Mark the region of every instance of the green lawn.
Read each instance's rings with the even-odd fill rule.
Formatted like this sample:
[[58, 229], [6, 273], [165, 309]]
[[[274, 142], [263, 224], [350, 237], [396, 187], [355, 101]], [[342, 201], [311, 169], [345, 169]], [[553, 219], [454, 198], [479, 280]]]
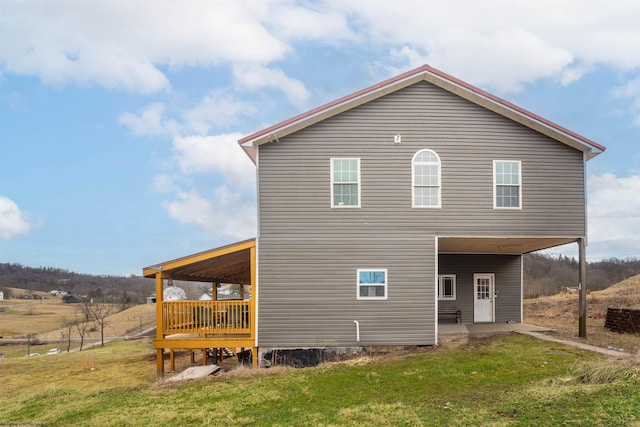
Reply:
[[366, 358], [305, 369], [263, 369], [256, 373], [225, 374], [182, 384], [158, 384], [154, 382], [155, 370], [153, 352], [149, 344], [139, 341], [110, 343], [104, 348], [75, 353], [0, 361], [0, 424], [39, 423], [46, 425], [293, 425], [405, 425], [409, 426], [452, 425], [640, 425], [640, 372], [637, 366], [626, 365], [575, 349], [537, 340], [526, 336], [510, 335], [476, 341], [459, 348], [438, 348], [408, 356], [378, 359]]

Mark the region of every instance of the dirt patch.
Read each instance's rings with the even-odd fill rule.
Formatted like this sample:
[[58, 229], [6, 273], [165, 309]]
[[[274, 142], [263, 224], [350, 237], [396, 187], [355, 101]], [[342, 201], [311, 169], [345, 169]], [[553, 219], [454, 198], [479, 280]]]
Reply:
[[622, 349], [626, 352], [640, 354], [640, 336], [636, 334], [625, 334], [609, 331], [604, 326], [608, 307], [617, 308], [640, 309], [640, 275], [632, 277], [604, 290], [591, 292], [587, 296], [587, 339], [578, 338], [578, 295], [564, 292], [553, 296], [525, 300], [523, 306], [525, 323], [548, 327], [554, 330], [553, 335], [558, 337], [577, 341], [606, 348]]

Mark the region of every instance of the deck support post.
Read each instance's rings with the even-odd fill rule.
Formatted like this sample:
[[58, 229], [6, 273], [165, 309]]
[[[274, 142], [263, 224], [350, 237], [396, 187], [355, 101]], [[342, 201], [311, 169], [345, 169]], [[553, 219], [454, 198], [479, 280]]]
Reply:
[[206, 366], [207, 364], [207, 351], [206, 349], [202, 349], [202, 366]]
[[193, 364], [195, 363], [195, 354], [193, 350], [190, 350], [190, 356], [192, 365]]
[[158, 380], [163, 378], [164, 368], [164, 357], [163, 353], [164, 349], [160, 348], [156, 350], [156, 356], [157, 368], [156, 377]]
[[[155, 273], [156, 297], [156, 339], [160, 339], [163, 338], [163, 312], [162, 308], [163, 302], [163, 285], [162, 270], [161, 268]], [[157, 379], [162, 379], [164, 374], [164, 349], [159, 347], [156, 351], [157, 370], [156, 375]]]
[[587, 338], [586, 328], [587, 312], [587, 303], [586, 299], [587, 295], [586, 276], [586, 247], [584, 238], [578, 239], [579, 253], [579, 338]]
[[175, 371], [175, 357], [174, 350], [172, 347], [170, 350], [170, 371], [173, 372]]
[[252, 368], [257, 368], [259, 367], [258, 352], [258, 347], [252, 347]]

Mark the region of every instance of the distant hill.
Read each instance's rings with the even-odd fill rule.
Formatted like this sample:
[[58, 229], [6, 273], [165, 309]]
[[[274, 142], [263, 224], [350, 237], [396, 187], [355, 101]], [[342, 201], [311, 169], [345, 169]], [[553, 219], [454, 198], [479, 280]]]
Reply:
[[[11, 296], [11, 291], [6, 288], [21, 288], [27, 293], [35, 291], [49, 292], [53, 290], [59, 290], [93, 298], [97, 301], [118, 302], [143, 303], [149, 295], [155, 293], [155, 281], [139, 276], [100, 276], [75, 273], [63, 269], [48, 267], [28, 267], [17, 264], [0, 263], [0, 289], [5, 288], [5, 296]], [[530, 298], [556, 294], [569, 287], [575, 287], [578, 283], [578, 262], [574, 258], [564, 257], [552, 257], [537, 253], [524, 255], [524, 298]], [[601, 290], [632, 276], [640, 274], [640, 259], [634, 258], [620, 261], [616, 258], [587, 264], [587, 289], [592, 290]], [[176, 281], [176, 285], [183, 287], [190, 299], [197, 299], [208, 285]]]
[[25, 295], [38, 291], [50, 293], [53, 289], [90, 297], [97, 301], [112, 302], [128, 302], [133, 304], [145, 302], [147, 296], [155, 292], [154, 281], [138, 276], [99, 276], [75, 273], [64, 269], [46, 267], [32, 268], [18, 264], [0, 263], [0, 289], [5, 290], [5, 298], [15, 292], [7, 288], [18, 288], [24, 290]]
[[[578, 283], [578, 274], [579, 265], [577, 260], [565, 256], [553, 257], [538, 253], [525, 254], [523, 262], [524, 268], [524, 298], [532, 298], [557, 294], [569, 287], [576, 287]], [[588, 291], [602, 290], [635, 275], [640, 274], [640, 259], [634, 258], [623, 260], [613, 258], [593, 263], [588, 263], [586, 283]]]

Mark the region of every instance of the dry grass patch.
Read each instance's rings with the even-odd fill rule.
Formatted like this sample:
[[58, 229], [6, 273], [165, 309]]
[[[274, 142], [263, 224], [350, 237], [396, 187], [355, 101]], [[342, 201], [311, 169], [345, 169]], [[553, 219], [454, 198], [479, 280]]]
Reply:
[[107, 318], [107, 323], [105, 329], [105, 336], [125, 336], [137, 334], [151, 327], [155, 326], [156, 304], [141, 304], [113, 314]]
[[635, 355], [640, 355], [640, 336], [632, 334], [623, 334], [610, 331], [604, 328], [605, 319], [608, 307], [619, 308], [640, 309], [640, 275], [632, 277], [604, 290], [591, 292], [587, 296], [587, 340], [578, 338], [578, 295], [564, 292], [553, 296], [525, 300], [523, 305], [525, 322], [530, 324], [548, 327], [556, 330], [552, 333], [557, 337], [578, 341], [606, 348], [611, 347], [622, 349], [626, 352]]
[[58, 339], [60, 335], [59, 330], [65, 319], [73, 317], [75, 307], [69, 304], [65, 304], [58, 300], [11, 300], [3, 302], [2, 306], [7, 310], [0, 312], [0, 335], [6, 338], [23, 336], [29, 334], [39, 334], [56, 329]]
[[[60, 330], [67, 321], [72, 321], [80, 308], [80, 304], [66, 304], [57, 299], [45, 299], [43, 300], [14, 300], [4, 301], [0, 307], [4, 307], [5, 311], [0, 311], [0, 335], [6, 338], [21, 337], [31, 334], [42, 340], [59, 340], [61, 335]], [[134, 335], [155, 326], [155, 305], [149, 304], [144, 304], [131, 307], [126, 310], [115, 313], [108, 317], [105, 327], [105, 337], [121, 337]], [[100, 339], [99, 331], [86, 333], [85, 339], [90, 340]], [[72, 337], [77, 338], [77, 331], [72, 330]]]

